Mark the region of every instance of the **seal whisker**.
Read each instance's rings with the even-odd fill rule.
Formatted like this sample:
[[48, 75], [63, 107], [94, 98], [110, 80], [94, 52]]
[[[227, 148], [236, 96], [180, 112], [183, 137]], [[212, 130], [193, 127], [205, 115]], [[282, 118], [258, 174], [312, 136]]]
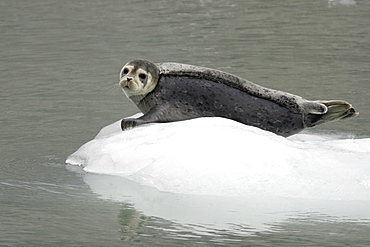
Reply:
[[112, 84], [109, 88], [108, 92], [110, 93], [108, 94], [114, 95], [118, 95], [121, 90], [122, 90], [120, 86], [116, 83]]

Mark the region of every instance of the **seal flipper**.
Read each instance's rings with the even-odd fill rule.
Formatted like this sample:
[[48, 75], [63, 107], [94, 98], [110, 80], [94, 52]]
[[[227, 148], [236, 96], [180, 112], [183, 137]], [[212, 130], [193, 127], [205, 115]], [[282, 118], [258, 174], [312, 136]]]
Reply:
[[170, 111], [163, 107], [163, 105], [162, 107], [157, 106], [153, 108], [148, 112], [142, 116], [138, 118], [134, 118], [122, 119], [121, 124], [121, 129], [124, 131], [131, 128], [144, 124], [153, 123], [161, 123], [174, 121], [178, 121], [179, 120], [172, 117], [171, 116]]
[[307, 127], [312, 127], [317, 125], [323, 123], [331, 121], [343, 119], [351, 117], [354, 117], [358, 115], [358, 113], [353, 107], [351, 104], [345, 101], [335, 100], [331, 100], [333, 101], [315, 101], [311, 103], [313, 103], [320, 104], [326, 107], [326, 111], [321, 112], [316, 112], [312, 111], [305, 114], [305, 123]]

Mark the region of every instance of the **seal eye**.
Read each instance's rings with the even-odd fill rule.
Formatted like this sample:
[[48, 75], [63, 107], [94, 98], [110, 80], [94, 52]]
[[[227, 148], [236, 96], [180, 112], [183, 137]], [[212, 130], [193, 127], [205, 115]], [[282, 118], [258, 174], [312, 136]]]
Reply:
[[140, 79], [146, 79], [146, 74], [140, 73], [139, 76]]
[[126, 68], [125, 67], [122, 73], [123, 75], [128, 73], [130, 71]]

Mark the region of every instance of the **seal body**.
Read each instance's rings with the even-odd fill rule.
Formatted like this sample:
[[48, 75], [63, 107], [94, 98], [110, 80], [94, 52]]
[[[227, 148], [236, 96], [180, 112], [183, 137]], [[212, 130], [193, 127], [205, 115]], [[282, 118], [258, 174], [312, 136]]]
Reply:
[[276, 90], [265, 88], [236, 76], [221, 71], [189, 65], [173, 63], [160, 63], [156, 64], [143, 60], [135, 60], [128, 63], [122, 68], [120, 84], [126, 94], [138, 107], [145, 114], [137, 119], [122, 119], [122, 130], [146, 123], [178, 121], [200, 117], [222, 117], [234, 120], [241, 123], [257, 127], [284, 136], [288, 136], [299, 132], [305, 128], [314, 126], [320, 123], [356, 115], [357, 113], [350, 104], [344, 101], [308, 101], [299, 96]]
[[[251, 95], [221, 83], [216, 83], [209, 80], [187, 77], [164, 76], [159, 79], [157, 87], [144, 98], [138, 105], [139, 109], [145, 114], [149, 113], [153, 109], [162, 113], [163, 117], [160, 122], [175, 121], [200, 117], [222, 117], [234, 120], [249, 125], [255, 126], [284, 136], [296, 133], [303, 129], [302, 115], [271, 101]], [[171, 116], [167, 119], [165, 116]]]

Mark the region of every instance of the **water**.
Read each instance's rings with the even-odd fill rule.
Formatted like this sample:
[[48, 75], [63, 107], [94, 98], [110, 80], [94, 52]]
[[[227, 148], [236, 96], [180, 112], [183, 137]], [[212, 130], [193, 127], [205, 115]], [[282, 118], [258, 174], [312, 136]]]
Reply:
[[265, 86], [291, 92], [309, 99], [342, 99], [351, 102], [361, 114], [356, 119], [324, 125], [307, 133], [316, 135], [321, 134], [359, 138], [369, 137], [370, 111], [368, 106], [370, 94], [368, 41], [370, 37], [370, 2], [357, 0], [357, 4], [329, 3], [325, 0], [305, 1], [153, 1], [149, 3], [145, 1], [10, 1], [5, 0], [0, 2], [0, 69], [1, 73], [0, 92], [1, 118], [0, 181], [1, 185], [0, 210], [0, 246], [192, 246], [201, 244], [205, 246], [223, 245], [232, 246], [370, 246], [368, 202], [330, 201], [326, 203], [288, 198], [277, 198], [268, 204], [264, 198], [231, 198], [169, 194], [112, 177], [87, 173], [76, 167], [65, 164], [65, 159], [83, 144], [93, 138], [101, 128], [119, 119], [136, 113], [137, 109], [126, 99], [117, 86], [119, 72], [123, 64], [134, 58], [144, 58], [157, 62], [170, 61], [194, 64], [224, 70]]

